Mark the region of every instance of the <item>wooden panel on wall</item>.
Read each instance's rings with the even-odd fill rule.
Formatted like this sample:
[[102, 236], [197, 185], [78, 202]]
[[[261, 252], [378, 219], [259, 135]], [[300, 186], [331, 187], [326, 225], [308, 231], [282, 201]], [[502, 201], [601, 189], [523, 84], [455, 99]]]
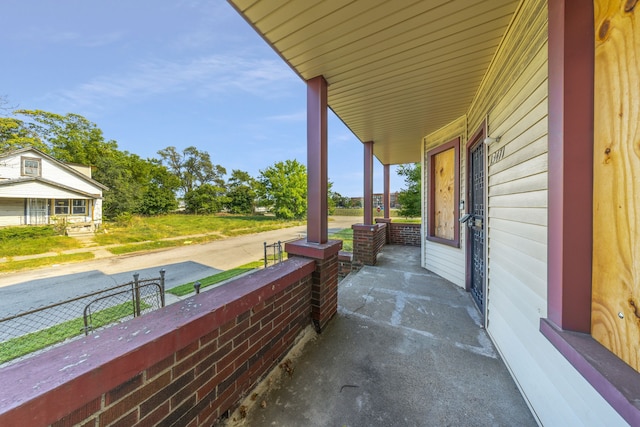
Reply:
[[449, 240], [453, 240], [455, 236], [455, 232], [454, 227], [458, 225], [454, 216], [455, 210], [455, 149], [452, 148], [434, 156], [434, 174], [434, 186], [435, 194], [434, 201], [435, 205], [434, 210], [435, 215], [434, 234], [438, 237]]
[[595, 0], [595, 95], [594, 146], [594, 199], [592, 323], [592, 336], [635, 369], [640, 370], [640, 203], [640, 75], [638, 71], [640, 67], [640, 22], [635, 15], [640, 9], [626, 6], [633, 2]]

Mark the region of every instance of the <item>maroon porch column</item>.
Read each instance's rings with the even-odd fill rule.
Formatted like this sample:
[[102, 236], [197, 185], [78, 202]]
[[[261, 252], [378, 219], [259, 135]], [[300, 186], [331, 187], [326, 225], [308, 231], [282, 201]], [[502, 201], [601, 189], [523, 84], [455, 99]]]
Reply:
[[338, 253], [342, 247], [342, 241], [336, 240], [328, 241], [328, 232], [327, 217], [328, 213], [327, 196], [328, 183], [327, 168], [327, 83], [323, 76], [319, 76], [307, 81], [307, 163], [308, 187], [307, 238], [285, 244], [285, 250], [290, 257], [303, 257], [315, 260], [315, 270], [312, 276], [311, 292], [312, 320], [318, 333], [322, 330], [337, 311], [338, 257]]
[[548, 236], [548, 318], [562, 329], [589, 333], [591, 320], [592, 224], [593, 174], [594, 50], [593, 2], [560, 0], [549, 2], [549, 178], [548, 213], [549, 219]]
[[328, 235], [327, 214], [328, 216], [327, 193], [328, 178], [327, 171], [327, 83], [323, 76], [318, 76], [307, 81], [307, 173], [308, 177], [307, 188], [307, 241], [315, 243], [327, 243]]
[[364, 196], [363, 200], [364, 216], [364, 225], [373, 225], [373, 205], [372, 201], [373, 197], [373, 141], [364, 142]]
[[384, 216], [385, 220], [390, 218], [390, 165], [388, 164], [383, 165], [384, 169], [384, 189], [383, 198]]

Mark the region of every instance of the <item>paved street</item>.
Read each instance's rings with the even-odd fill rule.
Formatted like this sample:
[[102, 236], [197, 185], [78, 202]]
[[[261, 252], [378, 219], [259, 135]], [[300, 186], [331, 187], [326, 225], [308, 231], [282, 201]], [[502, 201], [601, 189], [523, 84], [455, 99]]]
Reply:
[[[103, 248], [91, 248], [96, 254], [97, 259], [87, 262], [53, 266], [35, 270], [0, 275], [0, 317], [48, 304], [132, 280], [132, 273], [139, 272], [141, 278], [158, 277], [160, 268], [166, 269], [166, 287], [169, 288], [206, 277], [221, 271], [261, 259], [263, 255], [263, 242], [271, 243], [279, 241], [286, 241], [304, 237], [306, 230], [306, 225], [231, 238], [198, 245], [192, 245], [161, 250], [147, 253], [116, 256], [110, 255]], [[333, 217], [329, 224], [330, 231], [347, 228], [363, 219], [356, 217]]]

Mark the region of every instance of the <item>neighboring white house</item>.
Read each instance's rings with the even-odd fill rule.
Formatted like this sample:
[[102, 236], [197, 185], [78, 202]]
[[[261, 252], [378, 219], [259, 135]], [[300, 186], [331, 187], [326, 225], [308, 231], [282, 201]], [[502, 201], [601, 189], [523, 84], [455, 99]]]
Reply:
[[64, 219], [68, 224], [88, 230], [94, 230], [102, 223], [102, 194], [108, 188], [91, 178], [91, 167], [61, 162], [34, 148], [25, 148], [0, 154], [0, 226], [33, 225], [48, 224], [55, 220]]

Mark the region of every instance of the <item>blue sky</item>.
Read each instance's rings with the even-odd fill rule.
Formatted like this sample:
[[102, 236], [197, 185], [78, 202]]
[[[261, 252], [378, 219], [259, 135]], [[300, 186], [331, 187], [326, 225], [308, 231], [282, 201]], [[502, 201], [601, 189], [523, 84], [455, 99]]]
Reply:
[[[146, 157], [157, 157], [157, 151], [169, 145], [181, 149], [192, 145], [209, 153], [214, 163], [224, 166], [230, 174], [232, 169], [245, 170], [255, 177], [263, 169], [280, 160], [295, 159], [306, 164], [306, 87], [302, 81], [224, 0], [118, 0], [100, 1], [78, 0], [3, 0], [0, 22], [0, 36], [3, 42], [0, 71], [0, 95], [6, 96], [12, 105], [25, 109], [39, 109], [61, 114], [77, 113], [94, 122], [103, 130], [105, 138], [117, 141], [119, 148]], [[330, 111], [329, 118], [329, 178], [334, 184], [334, 190], [346, 196], [362, 196], [363, 146]], [[374, 159], [374, 192], [382, 192], [382, 166]], [[391, 191], [399, 190], [405, 185], [392, 166]]]

